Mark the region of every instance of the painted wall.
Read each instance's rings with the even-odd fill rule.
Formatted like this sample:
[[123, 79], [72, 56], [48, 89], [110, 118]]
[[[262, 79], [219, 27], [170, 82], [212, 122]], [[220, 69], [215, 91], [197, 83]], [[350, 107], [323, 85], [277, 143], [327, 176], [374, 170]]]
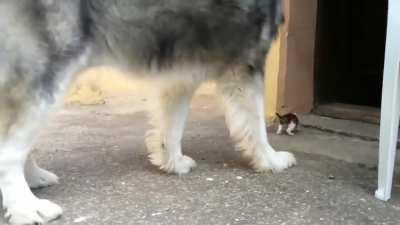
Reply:
[[294, 0], [284, 0], [285, 23], [280, 30], [280, 36], [272, 48], [267, 60], [266, 69], [267, 74], [265, 83], [266, 89], [266, 117], [269, 122], [273, 121], [276, 111], [282, 114], [291, 113], [308, 113], [313, 109], [314, 99], [314, 56], [317, 10], [318, 0], [306, 0], [302, 1]]
[[302, 1], [294, 0], [285, 0], [285, 9], [286, 23], [282, 31], [280, 58], [281, 64], [278, 85], [278, 101], [277, 110], [283, 114], [292, 112], [303, 113], [308, 113], [313, 109], [314, 103], [314, 70], [315, 42], [318, 0], [306, 0]]
[[272, 123], [275, 118], [275, 113], [277, 112], [278, 96], [278, 90], [279, 76], [281, 69], [280, 65], [281, 59], [280, 55], [281, 47], [281, 37], [279, 37], [273, 45], [267, 58], [266, 66], [265, 71], [266, 71], [265, 78], [265, 110], [267, 123]]

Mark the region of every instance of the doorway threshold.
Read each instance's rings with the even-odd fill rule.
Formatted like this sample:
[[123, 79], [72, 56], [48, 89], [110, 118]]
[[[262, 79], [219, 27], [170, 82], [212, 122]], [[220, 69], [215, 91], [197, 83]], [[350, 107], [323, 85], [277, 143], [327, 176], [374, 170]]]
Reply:
[[317, 106], [313, 111], [313, 113], [322, 116], [334, 118], [338, 119], [351, 120], [366, 122], [374, 124], [379, 124], [380, 120], [380, 109], [378, 108], [366, 106], [355, 105], [340, 103], [331, 103], [327, 104], [322, 104]]

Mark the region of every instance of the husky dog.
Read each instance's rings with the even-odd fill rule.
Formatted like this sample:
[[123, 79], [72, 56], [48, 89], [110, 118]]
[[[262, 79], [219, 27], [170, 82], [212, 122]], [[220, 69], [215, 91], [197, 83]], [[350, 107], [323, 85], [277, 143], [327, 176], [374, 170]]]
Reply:
[[168, 173], [186, 174], [196, 165], [194, 160], [182, 154], [180, 142], [192, 95], [201, 82], [211, 80], [216, 82], [218, 91], [225, 105], [226, 120], [230, 133], [255, 170], [279, 172], [295, 164], [295, 157], [287, 152], [276, 152], [268, 143], [264, 120], [263, 101], [263, 70], [265, 58], [283, 20], [281, 0], [49, 0], [0, 0], [0, 188], [6, 217], [12, 225], [42, 224], [57, 218], [62, 214], [62, 209], [51, 201], [36, 198], [29, 188], [47, 186], [57, 182], [57, 176], [37, 166], [29, 155], [30, 148], [40, 128], [65, 94], [70, 82], [78, 72], [91, 66], [104, 65], [118, 67], [138, 79], [146, 79], [157, 85], [160, 92], [157, 110], [153, 111], [151, 123], [155, 128], [148, 133], [146, 141], [151, 162]]

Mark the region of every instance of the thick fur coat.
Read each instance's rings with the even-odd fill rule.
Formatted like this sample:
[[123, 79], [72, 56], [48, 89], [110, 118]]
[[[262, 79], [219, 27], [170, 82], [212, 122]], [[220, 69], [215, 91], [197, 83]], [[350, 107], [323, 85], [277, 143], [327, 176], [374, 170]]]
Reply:
[[225, 106], [226, 121], [231, 134], [237, 144], [237, 149], [242, 151], [256, 171], [268, 171], [279, 172], [295, 164], [295, 159], [291, 153], [277, 152], [269, 145], [264, 121], [263, 84], [265, 57], [283, 21], [281, 0], [64, 0], [1, 0], [0, 5], [0, 93], [0, 186], [6, 217], [12, 225], [42, 224], [59, 217], [63, 211], [59, 206], [47, 200], [39, 199], [31, 192], [30, 187], [40, 187], [57, 183], [57, 176], [37, 166], [29, 155], [31, 145], [36, 135], [50, 113], [63, 98], [75, 74], [84, 69], [99, 65], [115, 66], [124, 71], [134, 79], [147, 79], [159, 88], [159, 97], [155, 108], [151, 110], [153, 130], [148, 132], [146, 141], [152, 163], [169, 173], [186, 174], [196, 165], [193, 159], [182, 154], [180, 143], [191, 97], [198, 85], [207, 80], [216, 82], [219, 95]]

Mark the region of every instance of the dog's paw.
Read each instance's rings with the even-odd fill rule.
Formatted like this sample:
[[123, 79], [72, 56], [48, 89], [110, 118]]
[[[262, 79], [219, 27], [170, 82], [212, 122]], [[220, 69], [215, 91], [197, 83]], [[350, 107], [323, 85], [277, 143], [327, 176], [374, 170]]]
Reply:
[[31, 201], [19, 201], [11, 205], [7, 206], [5, 216], [9, 221], [11, 225], [41, 225], [56, 219], [62, 215], [62, 208], [59, 206], [47, 200], [36, 199]]
[[286, 169], [295, 165], [296, 165], [296, 160], [293, 154], [288, 152], [273, 152], [273, 154], [270, 154], [261, 160], [258, 161], [253, 163], [254, 169], [258, 172], [275, 172], [273, 173], [281, 172]]
[[196, 162], [191, 158], [187, 156], [183, 155], [175, 161], [174, 170], [173, 172], [179, 175], [185, 174], [189, 173], [192, 169], [192, 168], [196, 167]]
[[192, 168], [196, 167], [196, 162], [191, 158], [187, 156], [183, 155], [174, 159], [170, 160], [164, 164], [160, 166], [160, 168], [168, 173], [173, 173], [179, 175], [183, 175], [189, 173], [192, 169]]
[[29, 187], [33, 189], [46, 187], [58, 184], [59, 179], [58, 176], [51, 172], [40, 168], [37, 168], [37, 170], [30, 172], [26, 172], [26, 180], [29, 186]]

